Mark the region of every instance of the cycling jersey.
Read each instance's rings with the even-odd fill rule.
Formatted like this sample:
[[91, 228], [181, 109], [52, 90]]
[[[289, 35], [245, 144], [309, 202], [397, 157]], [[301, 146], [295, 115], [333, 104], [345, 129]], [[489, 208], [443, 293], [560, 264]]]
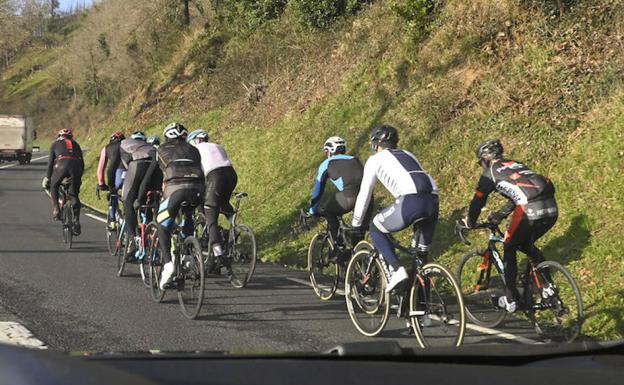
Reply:
[[396, 198], [402, 196], [411, 194], [426, 193], [437, 194], [438, 192], [436, 183], [430, 175], [426, 172], [413, 154], [405, 150], [393, 149], [386, 149], [370, 157], [366, 163], [364, 170], [362, 182], [355, 207], [352, 224], [355, 228], [362, 225], [362, 219], [372, 197], [374, 186], [377, 179], [379, 179], [389, 192]]
[[187, 143], [183, 138], [167, 141], [158, 148], [158, 159], [160, 167], [163, 173], [163, 178], [164, 182], [169, 184], [188, 183], [204, 183], [204, 176], [201, 164], [201, 156], [198, 150], [192, 145]]
[[128, 169], [131, 162], [138, 160], [148, 160], [152, 158], [156, 150], [152, 145], [147, 143], [146, 141], [134, 139], [123, 139], [120, 144], [120, 152], [121, 160], [125, 168]]
[[496, 190], [509, 200], [508, 204], [496, 214], [501, 219], [507, 217], [513, 210], [518, 210], [527, 215], [531, 221], [546, 217], [557, 216], [558, 212], [556, 205], [553, 199], [555, 191], [554, 185], [549, 179], [536, 173], [520, 162], [509, 160], [494, 160], [489, 168], [485, 170], [480, 179], [474, 196], [469, 206], [468, 225], [473, 227], [490, 193]]
[[[328, 178], [332, 182], [339, 192], [345, 192], [345, 195], [355, 197], [362, 181], [363, 171], [363, 167], [359, 159], [350, 155], [340, 154], [329, 157], [324, 160], [319, 167], [317, 174], [315, 185], [312, 192], [310, 214], [317, 214], [319, 207], [319, 203], [325, 188]], [[350, 206], [347, 212], [351, 210], [354, 206]]]
[[101, 151], [97, 171], [98, 184], [105, 185], [107, 181], [112, 190], [119, 188], [116, 182], [116, 174], [118, 169], [123, 169], [123, 165], [121, 161], [120, 147], [121, 143], [118, 141], [107, 144]]
[[232, 166], [232, 164], [226, 152], [222, 146], [215, 143], [202, 142], [194, 146], [198, 149], [201, 157], [201, 163], [203, 172], [206, 177], [209, 173], [213, 170], [218, 168]]

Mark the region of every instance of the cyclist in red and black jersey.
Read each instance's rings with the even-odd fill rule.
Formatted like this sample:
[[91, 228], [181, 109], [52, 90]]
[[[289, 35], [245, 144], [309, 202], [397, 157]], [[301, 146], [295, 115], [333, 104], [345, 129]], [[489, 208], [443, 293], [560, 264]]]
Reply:
[[516, 254], [518, 250], [528, 255], [535, 265], [545, 260], [541, 251], [535, 246], [535, 242], [554, 226], [558, 217], [558, 209], [555, 197], [555, 187], [549, 179], [535, 172], [522, 163], [503, 158], [503, 147], [499, 140], [488, 140], [477, 147], [476, 154], [484, 170], [479, 182], [474, 196], [470, 204], [468, 216], [464, 220], [464, 225], [471, 227], [475, 225], [481, 210], [485, 205], [489, 194], [496, 190], [510, 201], [502, 209], [489, 215], [488, 221], [497, 224], [512, 213], [510, 225], [505, 235], [504, 248], [504, 259], [506, 291], [504, 296], [498, 299], [499, 306], [513, 313], [518, 307], [517, 302], [520, 297], [515, 285], [517, 272], [517, 263]]
[[43, 180], [42, 184], [45, 189], [49, 189], [53, 207], [52, 217], [56, 220], [60, 220], [60, 211], [58, 199], [58, 189], [63, 179], [67, 177], [71, 177], [71, 184], [69, 188], [68, 193], [73, 205], [75, 223], [74, 226], [74, 235], [80, 235], [81, 230], [79, 221], [80, 207], [80, 202], [79, 195], [81, 184], [81, 180], [84, 169], [84, 164], [82, 151], [78, 143], [73, 139], [73, 135], [71, 129], [63, 129], [59, 131], [57, 140], [51, 146], [46, 176]]

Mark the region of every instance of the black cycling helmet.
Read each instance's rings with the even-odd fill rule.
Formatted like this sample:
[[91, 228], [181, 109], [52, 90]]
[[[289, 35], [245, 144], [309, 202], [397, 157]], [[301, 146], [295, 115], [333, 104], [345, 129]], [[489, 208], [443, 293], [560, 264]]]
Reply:
[[486, 160], [499, 159], [502, 157], [504, 149], [499, 139], [491, 139], [482, 143], [477, 147], [476, 151], [476, 155], [478, 160]]
[[399, 140], [399, 137], [397, 129], [389, 125], [384, 124], [376, 126], [372, 130], [370, 139], [371, 141], [371, 147], [373, 151], [377, 151], [378, 146], [381, 145], [385, 148], [396, 148]]

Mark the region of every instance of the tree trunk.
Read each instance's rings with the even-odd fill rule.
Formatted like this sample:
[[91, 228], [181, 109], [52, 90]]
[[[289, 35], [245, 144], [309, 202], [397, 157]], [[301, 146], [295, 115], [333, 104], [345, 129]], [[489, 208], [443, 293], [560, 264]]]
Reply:
[[188, 27], [190, 24], [190, 13], [189, 4], [190, 0], [182, 0], [183, 2], [184, 7], [183, 12], [183, 19], [184, 25]]

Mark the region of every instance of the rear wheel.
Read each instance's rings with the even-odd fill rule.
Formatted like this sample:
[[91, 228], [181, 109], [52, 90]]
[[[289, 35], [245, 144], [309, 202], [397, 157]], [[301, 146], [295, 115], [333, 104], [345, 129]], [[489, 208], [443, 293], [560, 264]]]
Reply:
[[353, 323], [357, 330], [364, 335], [369, 337], [378, 335], [384, 328], [389, 318], [390, 302], [390, 295], [384, 291], [387, 285], [384, 270], [378, 258], [372, 258], [370, 250], [364, 248], [355, 254], [348, 265], [345, 276], [345, 296], [348, 312]]
[[475, 251], [464, 256], [461, 261], [459, 266], [457, 275], [459, 279], [459, 283], [464, 300], [466, 313], [470, 321], [478, 325], [491, 328], [498, 326], [504, 319], [506, 315], [505, 310], [496, 306], [492, 303], [492, 298], [497, 298], [504, 295], [505, 287], [502, 277], [494, 265], [491, 258], [487, 258], [481, 253]]
[[184, 239], [183, 248], [181, 252], [181, 258], [178, 275], [178, 297], [182, 312], [187, 319], [195, 319], [199, 313], [203, 304], [204, 292], [205, 287], [203, 258], [200, 245], [198, 241], [195, 237], [191, 236]]
[[453, 347], [462, 345], [465, 330], [465, 320], [464, 304], [461, 291], [459, 286], [450, 272], [442, 266], [434, 263], [429, 263], [422, 267], [422, 274], [417, 275], [410, 293], [410, 318], [417, 340], [421, 347]]
[[233, 274], [230, 280], [231, 284], [236, 288], [241, 288], [245, 287], [252, 277], [255, 269], [257, 259], [256, 252], [256, 242], [255, 237], [251, 229], [247, 225], [239, 224], [234, 229], [234, 239], [230, 253], [231, 259], [231, 265]]
[[527, 277], [530, 281], [529, 289], [534, 310], [529, 311], [529, 316], [538, 334], [552, 342], [572, 342], [579, 336], [584, 320], [584, 310], [580, 291], [576, 282], [570, 273], [561, 265], [554, 261], [546, 261], [538, 264], [532, 277]]
[[117, 259], [117, 276], [122, 278], [124, 271], [126, 262], [125, 258], [127, 251], [128, 253], [129, 242], [125, 228], [125, 223], [119, 228], [119, 236], [117, 244], [117, 253], [116, 251]]
[[66, 201], [62, 211], [64, 212], [62, 215], [63, 221], [62, 219], [63, 227], [63, 240], [69, 250], [72, 246], [73, 238], [73, 210], [71, 204]]
[[109, 224], [106, 229], [107, 243], [108, 251], [111, 256], [115, 256], [117, 252], [117, 247], [118, 233], [116, 227], [115, 229], [111, 229]]
[[152, 299], [156, 302], [161, 302], [164, 296], [165, 292], [164, 290], [160, 290], [159, 285], [162, 268], [162, 263], [160, 257], [160, 252], [158, 248], [158, 238], [157, 225], [152, 222], [148, 227], [146, 234], [149, 240], [147, 243], [146, 255], [149, 266], [149, 271], [148, 276], [149, 280], [150, 292]]

